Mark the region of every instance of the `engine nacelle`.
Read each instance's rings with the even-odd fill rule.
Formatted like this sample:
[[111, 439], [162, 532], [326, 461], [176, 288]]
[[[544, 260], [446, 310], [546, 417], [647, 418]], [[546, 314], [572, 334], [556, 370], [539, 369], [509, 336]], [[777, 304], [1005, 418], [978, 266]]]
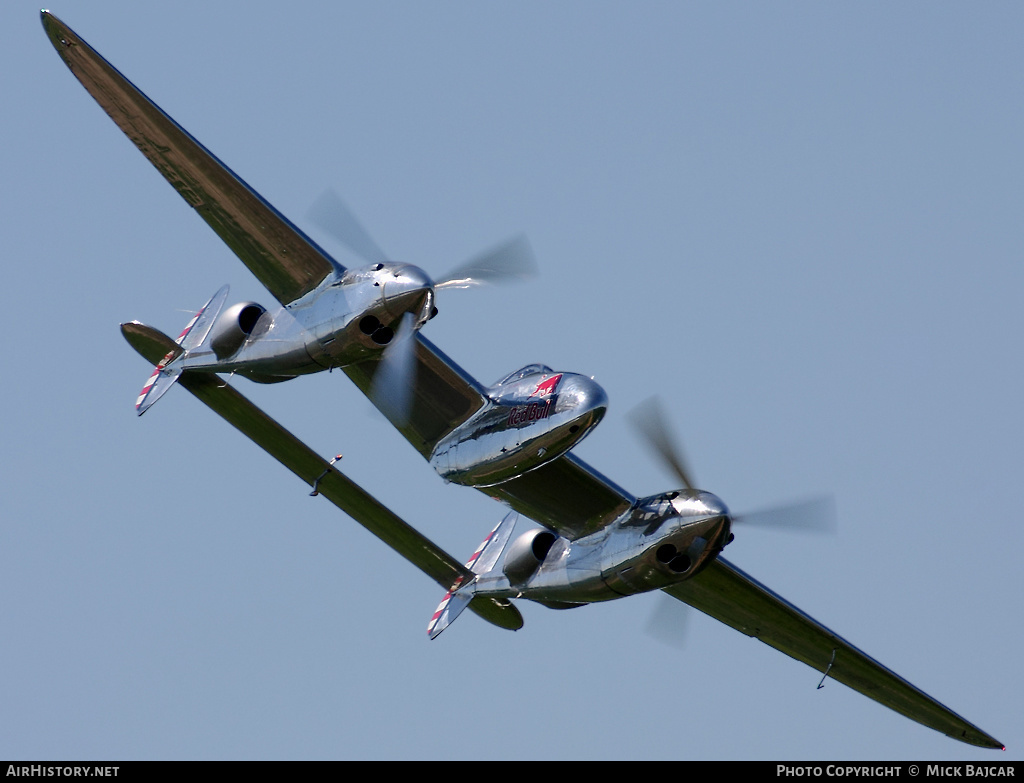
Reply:
[[265, 307], [253, 302], [240, 302], [224, 310], [218, 318], [211, 330], [209, 341], [211, 347], [218, 359], [223, 360], [235, 354], [241, 347], [254, 330], [259, 320], [266, 311]]
[[558, 537], [549, 530], [537, 528], [525, 532], [516, 539], [507, 550], [502, 570], [512, 585], [519, 585], [525, 583], [536, 571], [543, 562]]

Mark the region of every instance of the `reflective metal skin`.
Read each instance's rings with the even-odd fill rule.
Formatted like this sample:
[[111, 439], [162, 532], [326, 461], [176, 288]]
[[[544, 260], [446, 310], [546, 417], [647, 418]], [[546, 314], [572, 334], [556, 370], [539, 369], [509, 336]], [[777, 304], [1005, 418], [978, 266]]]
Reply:
[[556, 373], [545, 365], [531, 365], [512, 374], [486, 390], [488, 401], [474, 416], [456, 428], [434, 448], [429, 462], [445, 480], [470, 486], [487, 487], [529, 472], [561, 456], [588, 434], [602, 419], [608, 403], [606, 394], [598, 384], [585, 376], [569, 373]]
[[[158, 366], [136, 404], [139, 415], [149, 409], [185, 371], [240, 374], [258, 383], [273, 383], [354, 363], [382, 353], [388, 346], [397, 347], [396, 334], [404, 322], [407, 329], [418, 330], [434, 314], [434, 285], [423, 271], [409, 264], [378, 263], [369, 267], [331, 272], [319, 286], [297, 301], [269, 311], [255, 302], [241, 302], [221, 310], [227, 295], [227, 286], [222, 288], [178, 338], [182, 350]], [[201, 315], [206, 329], [196, 338], [198, 330], [190, 331]], [[408, 380], [401, 376], [393, 382], [403, 385]]]
[[[62, 22], [43, 10], [43, 28], [60, 57], [112, 119], [280, 303], [272, 311], [250, 302], [225, 308], [226, 287], [212, 297], [176, 340], [137, 322], [121, 324], [127, 341], [156, 368], [136, 404], [141, 413], [176, 381], [286, 466], [322, 497], [337, 505], [448, 591], [428, 627], [433, 639], [466, 608], [502, 628], [521, 628], [522, 618], [510, 599], [523, 597], [553, 608], [567, 608], [659, 589], [920, 723], [966, 743], [993, 749], [1003, 745], [864, 653], [719, 555], [732, 536], [733, 517], [718, 497], [695, 488], [681, 459], [673, 467], [686, 489], [639, 499], [569, 452], [601, 420], [607, 408], [606, 393], [591, 379], [534, 364], [485, 388], [418, 332], [434, 312], [435, 290], [507, 273], [506, 262], [521, 253], [512, 245], [480, 257], [436, 284], [418, 267], [388, 262], [373, 246], [370, 266], [344, 269], [180, 127]], [[509, 513], [464, 566], [342, 475], [334, 460], [326, 462], [215, 374], [240, 373], [260, 382], [272, 382], [339, 366], [446, 480], [474, 486], [541, 525], [511, 539], [518, 514]]]
[[715, 558], [729, 540], [731, 520], [725, 505], [711, 493], [691, 490], [681, 490], [643, 499], [633, 511], [621, 520], [599, 532], [573, 540], [554, 536], [538, 541], [534, 530], [524, 534], [533, 546], [530, 553], [506, 553], [503, 570], [480, 575], [475, 582], [475, 594], [503, 598], [525, 598], [558, 608], [616, 599], [628, 595], [661, 589], [695, 576]]
[[[393, 339], [403, 314], [413, 315], [413, 328], [418, 329], [429, 319], [434, 299], [433, 284], [424, 271], [407, 264], [376, 264], [329, 275], [322, 284], [299, 300], [273, 310], [266, 310], [248, 330], [239, 324], [239, 304], [224, 311], [206, 343], [184, 354], [178, 361], [182, 370], [239, 373], [260, 382], [286, 379], [354, 363], [381, 352]], [[217, 337], [232, 333], [245, 336], [230, 353], [216, 352]]]

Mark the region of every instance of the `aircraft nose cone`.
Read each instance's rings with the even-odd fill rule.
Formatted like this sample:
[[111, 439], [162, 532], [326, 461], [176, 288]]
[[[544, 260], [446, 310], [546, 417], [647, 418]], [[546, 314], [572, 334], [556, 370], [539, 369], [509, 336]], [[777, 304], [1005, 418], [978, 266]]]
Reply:
[[684, 489], [677, 492], [672, 502], [680, 522], [684, 527], [695, 524], [702, 528], [702, 536], [720, 550], [730, 540], [732, 519], [729, 510], [721, 499], [710, 492]]
[[729, 513], [728, 509], [722, 500], [712, 493], [704, 491], [700, 491], [698, 495], [698, 500], [707, 516], [720, 516], [727, 517]]
[[404, 265], [394, 269], [383, 285], [383, 304], [388, 313], [395, 318], [411, 311], [421, 322], [427, 318], [433, 305], [434, 283], [423, 270], [413, 265]]
[[573, 374], [564, 374], [561, 384], [558, 390], [558, 409], [570, 409], [581, 414], [594, 412], [603, 415], [608, 406], [608, 397], [603, 388], [592, 379], [585, 376]]
[[713, 542], [718, 551], [730, 542], [731, 526], [731, 517], [728, 509], [721, 499], [709, 492], [701, 491], [698, 498], [706, 513], [710, 517], [707, 521], [708, 525], [706, 537], [709, 541]]

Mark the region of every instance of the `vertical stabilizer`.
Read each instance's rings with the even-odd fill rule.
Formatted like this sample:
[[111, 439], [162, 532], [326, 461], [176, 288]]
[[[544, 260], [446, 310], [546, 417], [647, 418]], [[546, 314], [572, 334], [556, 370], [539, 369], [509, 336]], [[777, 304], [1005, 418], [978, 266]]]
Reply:
[[196, 313], [175, 341], [176, 347], [167, 353], [156, 366], [139, 395], [135, 405], [138, 415], [142, 415], [147, 410], [174, 385], [180, 376], [182, 368], [176, 364], [176, 360], [202, 344], [206, 339], [227, 298], [229, 286], [225, 285]]
[[519, 515], [512, 511], [490, 532], [465, 565], [474, 573], [474, 577], [467, 582], [460, 577], [444, 597], [432, 616], [427, 628], [428, 638], [433, 639], [446, 629], [469, 604], [474, 597], [476, 576], [489, 572], [498, 561], [510, 538]]

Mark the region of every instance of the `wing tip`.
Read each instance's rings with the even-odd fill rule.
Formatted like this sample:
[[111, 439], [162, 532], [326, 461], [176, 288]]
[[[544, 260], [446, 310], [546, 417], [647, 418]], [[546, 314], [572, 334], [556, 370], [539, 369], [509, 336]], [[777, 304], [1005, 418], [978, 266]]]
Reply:
[[66, 63], [68, 62], [64, 53], [72, 46], [80, 43], [78, 36], [64, 23], [47, 9], [40, 9], [41, 22], [45, 33], [54, 48]]
[[40, 16], [44, 29], [48, 34], [56, 30], [65, 27], [61, 21], [47, 9], [44, 8], [40, 10]]

